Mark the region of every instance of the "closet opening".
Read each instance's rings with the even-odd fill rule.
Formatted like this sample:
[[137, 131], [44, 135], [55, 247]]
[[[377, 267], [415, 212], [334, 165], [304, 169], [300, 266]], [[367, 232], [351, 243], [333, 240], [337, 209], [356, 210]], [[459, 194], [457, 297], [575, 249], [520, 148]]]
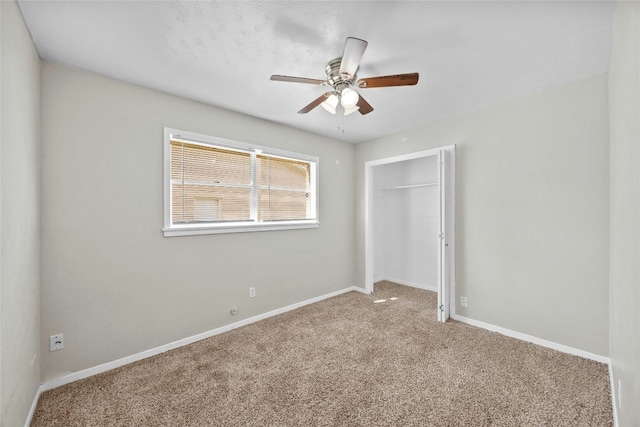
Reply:
[[365, 290], [372, 294], [376, 282], [384, 280], [436, 292], [438, 320], [444, 322], [455, 312], [454, 277], [455, 236], [454, 217], [454, 167], [455, 145], [371, 161], [365, 163]]

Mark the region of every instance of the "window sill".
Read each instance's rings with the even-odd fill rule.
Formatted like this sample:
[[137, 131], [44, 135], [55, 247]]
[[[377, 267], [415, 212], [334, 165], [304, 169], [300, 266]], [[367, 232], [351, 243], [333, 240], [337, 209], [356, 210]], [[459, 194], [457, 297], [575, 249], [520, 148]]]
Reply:
[[256, 225], [236, 224], [228, 224], [211, 226], [176, 227], [163, 229], [164, 237], [171, 237], [195, 235], [236, 233], [247, 232], [254, 232], [303, 229], [319, 228], [319, 221], [291, 221], [293, 222], [265, 223]]

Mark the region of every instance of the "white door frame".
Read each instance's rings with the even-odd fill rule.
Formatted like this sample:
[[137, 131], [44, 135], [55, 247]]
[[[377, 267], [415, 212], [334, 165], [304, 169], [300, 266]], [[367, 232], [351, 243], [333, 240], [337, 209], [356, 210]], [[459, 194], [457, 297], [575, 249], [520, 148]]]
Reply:
[[[365, 162], [365, 290], [368, 294], [373, 292], [374, 280], [374, 267], [373, 254], [374, 250], [373, 223], [373, 202], [374, 198], [373, 167], [386, 164], [393, 163], [425, 157], [436, 156], [440, 159], [442, 150], [447, 152], [448, 162], [445, 177], [440, 176], [441, 166], [438, 167], [439, 175], [438, 183], [445, 188], [440, 193], [446, 195], [439, 200], [442, 205], [445, 198], [449, 203], [441, 207], [446, 225], [445, 239], [441, 247], [447, 252], [443, 253], [439, 251], [442, 260], [440, 264], [439, 277], [445, 278], [444, 288], [439, 285], [439, 301], [443, 300], [442, 290], [448, 290], [448, 296], [449, 310], [443, 310], [447, 315], [439, 315], [439, 320], [446, 321], [449, 315], [455, 315], [455, 184], [455, 144], [441, 147]], [[446, 268], [445, 272], [440, 270]]]

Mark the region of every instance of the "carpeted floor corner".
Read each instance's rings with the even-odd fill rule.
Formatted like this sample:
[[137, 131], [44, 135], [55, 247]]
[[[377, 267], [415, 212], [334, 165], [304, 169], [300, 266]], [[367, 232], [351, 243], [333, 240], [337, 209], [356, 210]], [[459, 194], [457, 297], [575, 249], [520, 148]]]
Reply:
[[607, 367], [600, 363], [561, 353], [451, 320], [444, 324], [436, 321], [436, 293], [381, 281], [372, 296], [351, 292], [43, 393], [38, 404], [31, 426], [306, 426], [613, 426]]

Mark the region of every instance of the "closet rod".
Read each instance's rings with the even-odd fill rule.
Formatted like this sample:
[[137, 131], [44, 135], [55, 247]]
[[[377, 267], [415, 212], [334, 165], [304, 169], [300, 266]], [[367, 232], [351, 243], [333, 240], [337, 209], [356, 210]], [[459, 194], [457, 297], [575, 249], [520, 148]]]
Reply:
[[392, 187], [382, 188], [382, 190], [391, 190], [400, 189], [415, 188], [422, 187], [437, 186], [437, 182], [433, 183], [426, 183], [418, 184], [404, 185], [396, 186]]

